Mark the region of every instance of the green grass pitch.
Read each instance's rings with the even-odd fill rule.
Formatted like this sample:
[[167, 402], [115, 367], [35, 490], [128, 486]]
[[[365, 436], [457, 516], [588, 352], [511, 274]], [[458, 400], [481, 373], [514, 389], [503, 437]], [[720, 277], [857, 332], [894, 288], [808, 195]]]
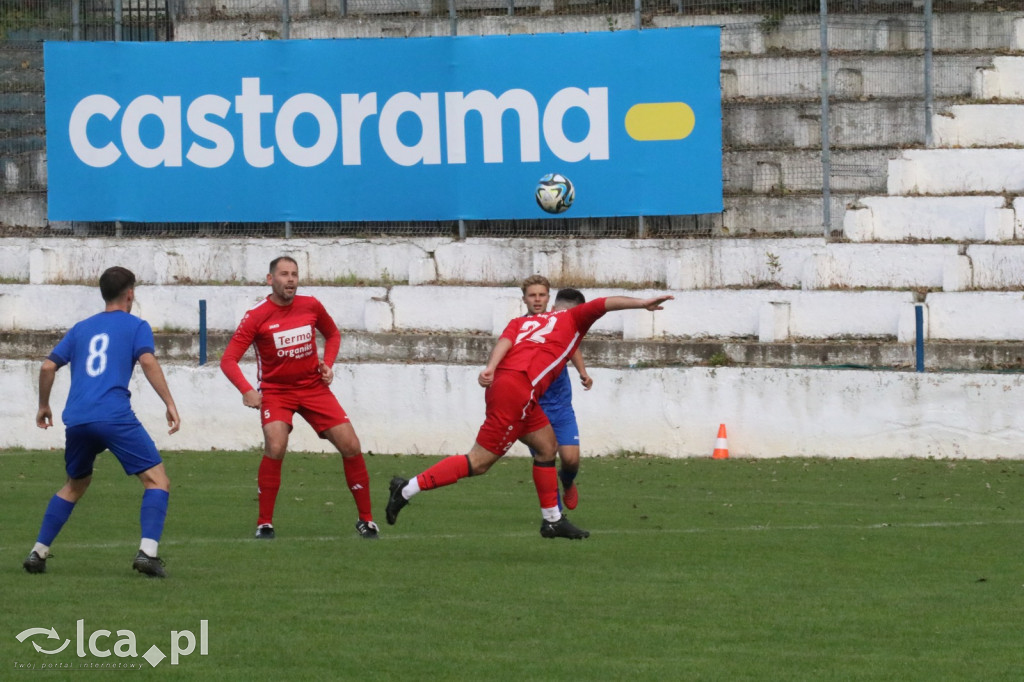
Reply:
[[[499, 463], [485, 476], [416, 497], [393, 528], [385, 525], [383, 510], [390, 476], [417, 474], [436, 458], [367, 455], [381, 540], [363, 541], [354, 534], [355, 511], [336, 456], [292, 452], [286, 457], [273, 542], [254, 541], [256, 452], [165, 452], [172, 483], [171, 504], [160, 552], [167, 563], [168, 580], [146, 579], [129, 569], [138, 541], [139, 482], [124, 475], [110, 453], [100, 455], [92, 487], [55, 543], [45, 575], [27, 575], [20, 565], [35, 539], [46, 502], [63, 481], [61, 451], [0, 452], [0, 623], [0, 678], [27, 679], [33, 674], [17, 665], [137, 664], [150, 676], [202, 680], [1019, 680], [1024, 666], [1020, 619], [1024, 609], [1024, 461], [904, 460], [672, 460], [646, 457], [586, 458], [579, 479], [581, 503], [570, 518], [593, 534], [584, 542], [540, 538], [540, 517], [528, 460], [516, 457]], [[152, 667], [140, 657], [153, 645], [169, 655], [172, 631], [200, 634], [200, 621], [207, 620], [208, 648]], [[133, 632], [139, 657], [77, 655], [75, 630], [81, 619], [85, 638], [102, 629], [96, 647], [112, 651], [122, 629]], [[60, 638], [15, 636], [32, 627], [55, 628]], [[32, 643], [51, 649], [67, 638], [72, 643], [58, 655], [37, 653]]]

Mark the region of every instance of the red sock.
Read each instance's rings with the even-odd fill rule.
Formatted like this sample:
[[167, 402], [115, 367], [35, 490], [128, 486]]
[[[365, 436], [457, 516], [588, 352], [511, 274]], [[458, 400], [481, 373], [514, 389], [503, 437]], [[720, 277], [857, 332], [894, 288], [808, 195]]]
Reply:
[[258, 473], [258, 490], [259, 508], [258, 525], [265, 524], [272, 524], [272, 520], [277, 496], [280, 487], [281, 477], [281, 471], [283, 460], [264, 456], [261, 461]]
[[428, 490], [456, 483], [459, 479], [470, 476], [468, 455], [453, 455], [443, 459], [417, 476], [417, 480], [421, 490]]
[[553, 460], [550, 464], [546, 465], [535, 463], [533, 467], [533, 477], [539, 500], [542, 509], [558, 507], [558, 478], [556, 469]]
[[346, 481], [355, 501], [360, 521], [373, 521], [369, 484], [369, 477], [363, 456], [361, 453], [353, 457], [343, 457], [342, 459]]

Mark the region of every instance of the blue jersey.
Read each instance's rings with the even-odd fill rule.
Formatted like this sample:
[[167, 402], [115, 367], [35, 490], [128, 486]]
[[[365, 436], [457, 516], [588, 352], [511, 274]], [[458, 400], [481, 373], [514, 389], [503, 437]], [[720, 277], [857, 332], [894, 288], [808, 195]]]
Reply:
[[150, 325], [143, 320], [123, 311], [111, 311], [97, 314], [74, 325], [47, 357], [59, 367], [70, 363], [71, 387], [62, 418], [65, 427], [95, 422], [127, 423], [137, 421], [130, 404], [131, 394], [128, 387], [136, 361], [143, 353], [154, 353], [154, 340]]
[[538, 403], [549, 417], [553, 413], [566, 408], [571, 408], [572, 404], [572, 388], [568, 366], [564, 366], [562, 371], [541, 396]]
[[[549, 417], [554, 412], [561, 409], [567, 408], [571, 409], [572, 393], [571, 381], [569, 375], [568, 365], [565, 365], [562, 371], [554, 380], [540, 397], [538, 403]], [[532, 314], [528, 313], [522, 317], [532, 317]]]

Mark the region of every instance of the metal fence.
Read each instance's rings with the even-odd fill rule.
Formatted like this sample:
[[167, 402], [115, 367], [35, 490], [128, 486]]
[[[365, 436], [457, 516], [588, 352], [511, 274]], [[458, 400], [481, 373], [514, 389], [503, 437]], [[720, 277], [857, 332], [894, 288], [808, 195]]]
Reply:
[[[993, 5], [961, 0], [950, 2], [904, 2], [771, 0], [283, 0], [0, 0], [0, 235], [27, 234], [149, 236], [317, 236], [344, 235], [552, 237], [652, 237], [786, 235], [841, 237], [843, 209], [859, 197], [886, 193], [887, 162], [906, 148], [930, 146], [930, 120], [951, 104], [971, 99], [975, 70], [991, 65], [994, 56], [1014, 51], [1014, 21], [1024, 17], [1020, 0]], [[455, 221], [432, 223], [152, 224], [46, 223], [45, 136], [41, 44], [43, 40], [216, 40], [439, 36], [498, 33], [642, 30], [710, 24], [722, 26], [723, 168], [725, 210], [722, 214], [529, 221]]]

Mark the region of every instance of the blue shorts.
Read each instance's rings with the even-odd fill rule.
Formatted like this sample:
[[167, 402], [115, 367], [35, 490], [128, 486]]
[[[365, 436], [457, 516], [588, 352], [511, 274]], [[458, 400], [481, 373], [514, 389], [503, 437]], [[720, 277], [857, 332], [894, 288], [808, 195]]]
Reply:
[[[571, 405], [554, 408], [544, 408], [545, 413], [555, 433], [556, 439], [559, 446], [580, 446], [579, 430], [574, 411]], [[536, 454], [531, 448], [531, 455]]]
[[152, 439], [139, 422], [125, 423], [93, 422], [66, 428], [65, 464], [68, 477], [72, 479], [80, 479], [92, 475], [95, 458], [98, 454], [108, 449], [115, 455], [128, 475], [136, 475], [161, 463], [162, 459]]

